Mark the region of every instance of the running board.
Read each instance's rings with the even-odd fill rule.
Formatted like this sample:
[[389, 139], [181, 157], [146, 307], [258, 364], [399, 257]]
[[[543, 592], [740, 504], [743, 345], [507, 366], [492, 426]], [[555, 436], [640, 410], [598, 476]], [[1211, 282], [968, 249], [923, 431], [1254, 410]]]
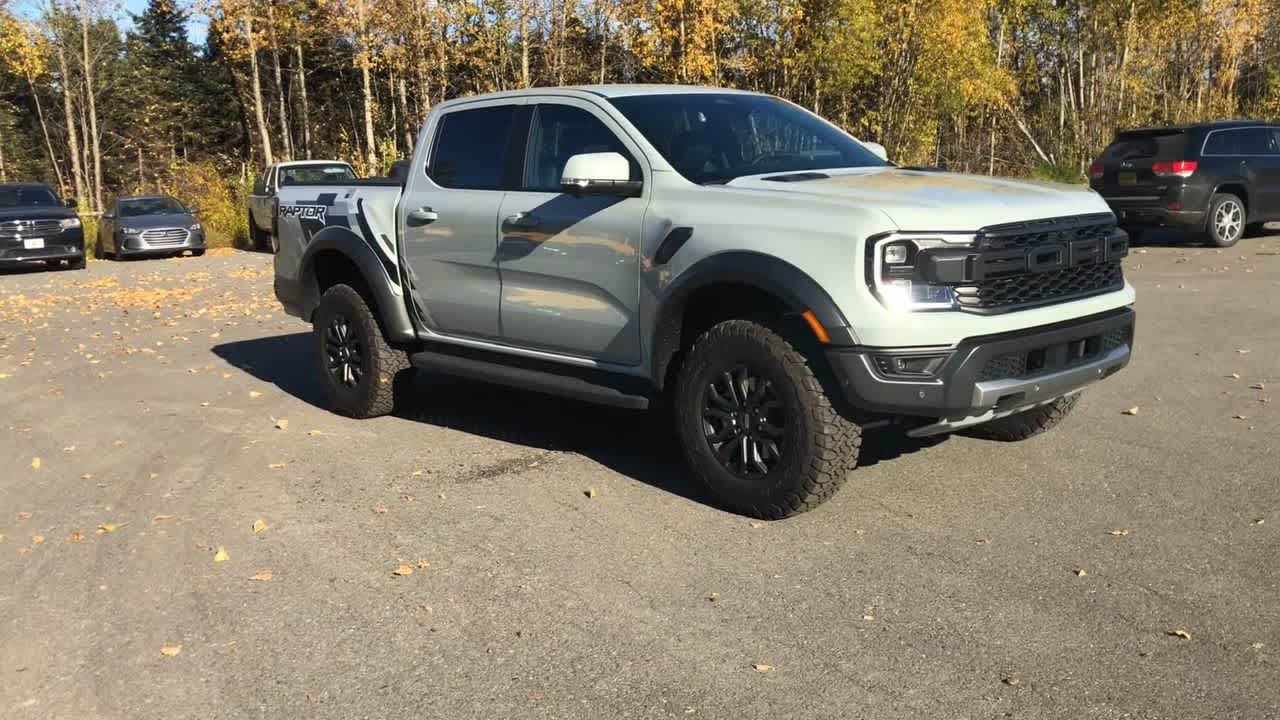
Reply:
[[462, 377], [609, 406], [641, 410], [648, 408], [650, 401], [648, 395], [629, 392], [610, 384], [588, 378], [529, 367], [523, 367], [472, 357], [430, 350], [423, 350], [409, 354], [410, 363], [416, 367], [424, 370]]

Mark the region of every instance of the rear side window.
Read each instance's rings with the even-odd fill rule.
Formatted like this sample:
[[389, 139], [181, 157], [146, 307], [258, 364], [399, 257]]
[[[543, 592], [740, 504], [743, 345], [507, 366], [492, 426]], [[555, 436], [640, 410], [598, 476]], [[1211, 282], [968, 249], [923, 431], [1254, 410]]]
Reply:
[[505, 152], [516, 110], [516, 106], [497, 106], [448, 113], [442, 119], [437, 134], [428, 176], [444, 188], [501, 190]]
[[1183, 159], [1185, 145], [1185, 133], [1180, 131], [1167, 132], [1120, 133], [1113, 142], [1104, 152], [1101, 159], [1104, 163], [1114, 163], [1137, 160]]
[[1214, 155], [1267, 156], [1280, 154], [1280, 144], [1277, 137], [1277, 130], [1272, 128], [1258, 127], [1212, 131], [1206, 140], [1203, 155]]

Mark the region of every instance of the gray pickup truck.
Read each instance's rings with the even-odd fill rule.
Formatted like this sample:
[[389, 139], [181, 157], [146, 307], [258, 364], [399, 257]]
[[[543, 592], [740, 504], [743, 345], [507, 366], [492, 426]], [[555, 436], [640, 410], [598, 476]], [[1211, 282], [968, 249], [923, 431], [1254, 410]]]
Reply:
[[349, 163], [333, 160], [307, 160], [275, 163], [268, 166], [255, 180], [247, 199], [247, 215], [250, 240], [254, 249], [261, 251], [275, 251], [276, 241], [273, 234], [273, 220], [276, 214], [276, 196], [281, 187], [318, 182], [348, 182], [356, 180], [356, 175]]
[[397, 375], [416, 367], [617, 406], [668, 409], [691, 470], [725, 506], [750, 515], [775, 519], [812, 508], [830, 496], [856, 466], [864, 428], [894, 424], [915, 437], [964, 430], [1002, 441], [1027, 439], [1057, 424], [1075, 406], [1080, 389], [1125, 367], [1134, 334], [1133, 291], [1122, 275], [1128, 239], [1101, 198], [1087, 188], [894, 167], [881, 149], [784, 100], [754, 93], [687, 87], [604, 86], [516, 91], [450, 101], [434, 107], [426, 120], [403, 182], [282, 186], [278, 195], [275, 291], [287, 311], [313, 324], [317, 375], [330, 405], [341, 414], [365, 418], [392, 411]]

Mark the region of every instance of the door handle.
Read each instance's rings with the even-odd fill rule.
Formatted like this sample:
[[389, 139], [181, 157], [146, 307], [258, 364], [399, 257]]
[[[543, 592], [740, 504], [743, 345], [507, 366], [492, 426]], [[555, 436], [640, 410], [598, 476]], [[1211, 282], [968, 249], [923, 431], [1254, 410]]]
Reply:
[[541, 221], [537, 217], [529, 213], [523, 212], [518, 212], [513, 215], [506, 217], [503, 222], [504, 227], [520, 228], [525, 229], [537, 227]]
[[425, 224], [433, 222], [439, 219], [438, 213], [433, 210], [429, 207], [424, 206], [408, 213], [407, 219], [413, 221], [418, 224]]

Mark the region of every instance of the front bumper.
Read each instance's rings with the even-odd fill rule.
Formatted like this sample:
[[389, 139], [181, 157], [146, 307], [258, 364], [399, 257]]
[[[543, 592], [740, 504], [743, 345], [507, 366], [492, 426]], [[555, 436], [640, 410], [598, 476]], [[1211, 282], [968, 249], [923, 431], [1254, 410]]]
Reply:
[[75, 262], [84, 258], [84, 248], [82, 231], [75, 229], [63, 232], [59, 235], [45, 238], [43, 249], [25, 249], [21, 243], [9, 240], [0, 241], [0, 266], [9, 266], [32, 262], [63, 260]]
[[203, 230], [188, 230], [184, 228], [174, 228], [186, 232], [186, 237], [177, 241], [159, 242], [151, 242], [141, 235], [137, 234], [118, 234], [117, 240], [118, 254], [128, 257], [150, 255], [159, 255], [206, 249], [205, 238]]
[[[840, 348], [829, 350], [826, 357], [848, 402], [856, 409], [889, 415], [941, 419], [947, 431], [1059, 398], [1116, 372], [1129, 362], [1136, 314], [1128, 307], [1054, 325], [1001, 334], [970, 338], [951, 348]], [[915, 378], [888, 374], [894, 358], [940, 356], [939, 364], [930, 376]]]

